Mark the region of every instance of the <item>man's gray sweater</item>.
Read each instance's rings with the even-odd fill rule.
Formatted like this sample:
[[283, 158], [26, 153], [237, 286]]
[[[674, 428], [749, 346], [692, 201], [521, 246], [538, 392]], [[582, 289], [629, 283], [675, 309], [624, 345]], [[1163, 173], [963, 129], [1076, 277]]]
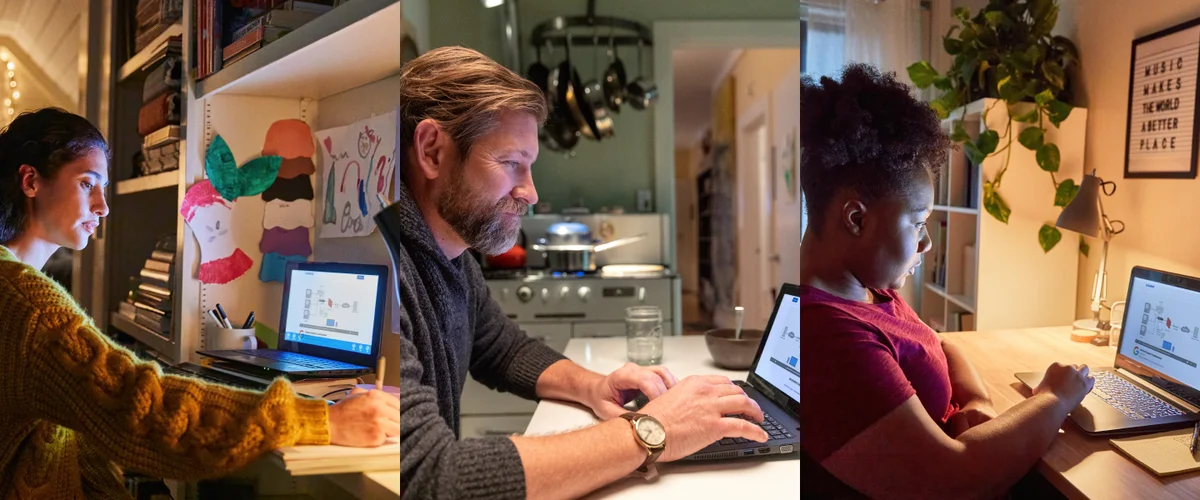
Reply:
[[442, 252], [406, 186], [398, 184], [396, 214], [400, 241], [391, 248], [400, 298], [401, 370], [401, 483], [404, 498], [424, 499], [525, 498], [524, 470], [515, 446], [508, 437], [459, 440], [460, 399], [468, 370], [475, 379], [491, 388], [536, 400], [535, 382], [544, 370], [564, 356], [524, 334], [503, 312], [490, 296], [477, 261], [467, 252], [451, 260]]

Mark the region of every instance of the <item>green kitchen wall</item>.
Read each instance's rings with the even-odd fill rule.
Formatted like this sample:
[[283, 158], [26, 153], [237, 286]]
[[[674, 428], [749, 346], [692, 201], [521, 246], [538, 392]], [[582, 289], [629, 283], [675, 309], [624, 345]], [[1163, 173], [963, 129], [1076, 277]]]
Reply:
[[[614, 116], [615, 137], [603, 142], [582, 139], [570, 158], [543, 148], [533, 169], [533, 176], [541, 201], [548, 202], [554, 212], [580, 203], [594, 211], [604, 207], [622, 206], [628, 212], [636, 212], [636, 193], [643, 189], [654, 192], [654, 147], [652, 110], [639, 111], [626, 107]], [[655, 21], [678, 20], [765, 20], [796, 19], [799, 14], [799, 0], [596, 0], [596, 15], [613, 15], [635, 20], [652, 28]], [[463, 45], [502, 62], [500, 8], [485, 9], [480, 0], [439, 0], [429, 2], [430, 46]], [[537, 24], [557, 16], [585, 15], [587, 0], [517, 0], [522, 52], [522, 68], [514, 68], [521, 74], [536, 58], [536, 51], [529, 44], [529, 34]], [[601, 73], [607, 64], [603, 48], [580, 47], [572, 49], [572, 59], [584, 81], [596, 75], [593, 58]], [[639, 74], [636, 47], [623, 47], [618, 51], [632, 80]], [[543, 50], [543, 61], [549, 65], [562, 61], [563, 52], [560, 47], [551, 58]], [[652, 49], [644, 51], [642, 64], [649, 73], [653, 69]], [[668, 200], [654, 201], [656, 211], [668, 211]], [[677, 106], [687, 106], [687, 102], [676, 102]]]

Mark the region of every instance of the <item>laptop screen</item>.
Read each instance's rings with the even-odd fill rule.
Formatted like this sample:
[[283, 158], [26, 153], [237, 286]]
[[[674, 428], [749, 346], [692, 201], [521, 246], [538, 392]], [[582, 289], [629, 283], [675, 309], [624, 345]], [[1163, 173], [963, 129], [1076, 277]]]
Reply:
[[799, 377], [799, 337], [800, 309], [799, 296], [783, 293], [774, 317], [763, 348], [753, 369], [753, 373], [795, 402], [800, 400]]
[[1124, 322], [1122, 326], [1119, 353], [1148, 368], [1157, 371], [1169, 378], [1194, 388], [1200, 388], [1200, 369], [1196, 366], [1200, 359], [1200, 292], [1140, 277], [1135, 274], [1132, 278]]
[[379, 296], [379, 275], [299, 269], [290, 269], [290, 283], [285, 300], [287, 309], [284, 324], [284, 340], [304, 344], [363, 354], [371, 354], [376, 322], [376, 313]]

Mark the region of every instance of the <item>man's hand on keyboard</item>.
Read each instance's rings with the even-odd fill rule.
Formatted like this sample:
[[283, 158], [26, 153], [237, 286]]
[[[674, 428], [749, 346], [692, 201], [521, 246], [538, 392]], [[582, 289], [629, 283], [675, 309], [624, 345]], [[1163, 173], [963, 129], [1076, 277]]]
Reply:
[[1049, 393], [1055, 396], [1068, 409], [1075, 408], [1092, 389], [1095, 381], [1086, 365], [1065, 365], [1058, 363], [1053, 363], [1047, 369], [1041, 382], [1033, 391], [1035, 395], [1045, 393]]

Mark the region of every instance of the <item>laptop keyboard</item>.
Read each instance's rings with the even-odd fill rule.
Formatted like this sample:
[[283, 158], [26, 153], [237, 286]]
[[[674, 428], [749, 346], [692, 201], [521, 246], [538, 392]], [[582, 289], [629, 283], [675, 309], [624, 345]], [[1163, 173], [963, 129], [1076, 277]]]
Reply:
[[1130, 418], [1137, 420], [1176, 416], [1184, 414], [1178, 408], [1165, 402], [1160, 398], [1134, 385], [1109, 371], [1094, 372], [1095, 383], [1092, 393]]
[[235, 352], [242, 354], [264, 358], [314, 369], [356, 369], [360, 368], [359, 366], [332, 360], [296, 353], [286, 351], [266, 350], [240, 350]]
[[[749, 421], [758, 425], [768, 433], [770, 440], [781, 439], [790, 439], [794, 437], [791, 430], [779, 425], [777, 421], [769, 414], [764, 414], [765, 420], [761, 423], [755, 422], [742, 415], [725, 415], [728, 417], [737, 418]], [[741, 437], [737, 438], [726, 438], [719, 440], [716, 444], [726, 445], [733, 444], [745, 444], [753, 442]]]

